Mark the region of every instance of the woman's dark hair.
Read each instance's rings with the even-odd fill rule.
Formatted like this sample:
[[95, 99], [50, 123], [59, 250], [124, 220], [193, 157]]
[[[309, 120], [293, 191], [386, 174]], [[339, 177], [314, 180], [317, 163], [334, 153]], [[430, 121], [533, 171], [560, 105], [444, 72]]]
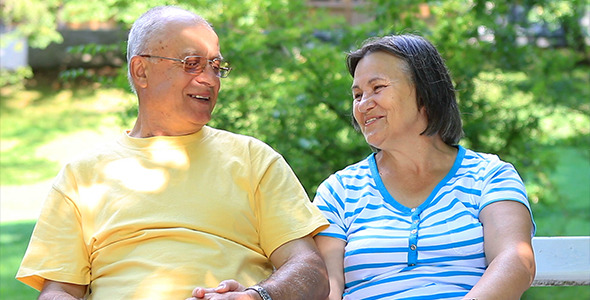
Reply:
[[[366, 39], [361, 48], [348, 54], [346, 60], [349, 73], [354, 77], [355, 70], [360, 60], [367, 55], [379, 51], [383, 51], [403, 60], [408, 66], [407, 72], [415, 88], [418, 108], [425, 107], [428, 123], [427, 128], [420, 134], [433, 135], [438, 133], [444, 142], [449, 145], [456, 145], [463, 136], [462, 123], [453, 85], [449, 72], [442, 58], [436, 48], [428, 41], [422, 37], [410, 34], [392, 35], [383, 37]], [[353, 116], [353, 125], [358, 131], [359, 127]]]

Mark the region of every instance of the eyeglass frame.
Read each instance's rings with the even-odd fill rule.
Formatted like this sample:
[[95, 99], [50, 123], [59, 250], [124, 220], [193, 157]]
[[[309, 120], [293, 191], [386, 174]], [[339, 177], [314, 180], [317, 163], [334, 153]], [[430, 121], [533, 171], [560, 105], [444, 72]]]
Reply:
[[[183, 69], [186, 73], [194, 75], [199, 75], [205, 70], [206, 66], [202, 68], [199, 72], [191, 72], [187, 71], [186, 63], [187, 59], [196, 57], [200, 58], [204, 58], [206, 57], [196, 55], [192, 55], [184, 57], [184, 59], [173, 58], [153, 55], [145, 54], [141, 54], [140, 57], [149, 58], [156, 58], [180, 62], [183, 64]], [[226, 78], [229, 74], [231, 72], [232, 68], [229, 62], [224, 60], [221, 58], [216, 58], [212, 59], [206, 59], [208, 64], [215, 70], [215, 67], [211, 64], [218, 60], [220, 63], [219, 71], [216, 72], [216, 76], [220, 78]], [[220, 67], [223, 63], [227, 64], [227, 67]], [[223, 75], [222, 71], [226, 71]]]

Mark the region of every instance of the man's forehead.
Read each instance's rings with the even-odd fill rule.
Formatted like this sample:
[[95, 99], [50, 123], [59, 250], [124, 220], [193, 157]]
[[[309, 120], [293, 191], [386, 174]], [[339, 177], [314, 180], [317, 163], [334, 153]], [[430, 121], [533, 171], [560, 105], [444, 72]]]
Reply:
[[213, 29], [206, 23], [191, 23], [181, 22], [169, 27], [163, 35], [168, 47], [177, 48], [173, 50], [178, 55], [183, 57], [190, 56], [205, 56], [213, 58], [221, 57], [217, 35]]
[[222, 54], [220, 52], [212, 53], [205, 53], [205, 51], [201, 51], [194, 49], [185, 49], [187, 50], [181, 52], [181, 56], [183, 57], [192, 56], [207, 56], [208, 59], [219, 58], [223, 58]]

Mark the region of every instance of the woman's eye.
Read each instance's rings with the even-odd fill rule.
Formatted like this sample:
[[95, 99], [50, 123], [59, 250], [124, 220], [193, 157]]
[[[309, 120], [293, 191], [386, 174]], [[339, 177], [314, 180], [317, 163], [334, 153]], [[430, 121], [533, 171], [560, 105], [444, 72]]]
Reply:
[[377, 85], [374, 87], [374, 91], [377, 91], [387, 86], [385, 85]]
[[357, 101], [359, 101], [361, 99], [362, 95], [358, 93], [353, 93], [353, 99]]

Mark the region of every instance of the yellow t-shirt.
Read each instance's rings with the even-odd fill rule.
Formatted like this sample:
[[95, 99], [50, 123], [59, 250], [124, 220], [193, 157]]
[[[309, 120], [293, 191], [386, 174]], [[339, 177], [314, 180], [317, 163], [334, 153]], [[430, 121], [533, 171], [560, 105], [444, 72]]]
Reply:
[[316, 207], [312, 205], [298, 180], [284, 159], [267, 145], [258, 140], [205, 126], [195, 134], [177, 137], [130, 138], [126, 133], [115, 144], [66, 165], [56, 179], [43, 208], [17, 276], [19, 280], [37, 289], [41, 288], [45, 279], [91, 286], [89, 299], [184, 299], [189, 297], [196, 286], [213, 287], [224, 279], [235, 279], [247, 287], [269, 276], [273, 269], [268, 257], [275, 249], [288, 241], [321, 231], [328, 223]]

